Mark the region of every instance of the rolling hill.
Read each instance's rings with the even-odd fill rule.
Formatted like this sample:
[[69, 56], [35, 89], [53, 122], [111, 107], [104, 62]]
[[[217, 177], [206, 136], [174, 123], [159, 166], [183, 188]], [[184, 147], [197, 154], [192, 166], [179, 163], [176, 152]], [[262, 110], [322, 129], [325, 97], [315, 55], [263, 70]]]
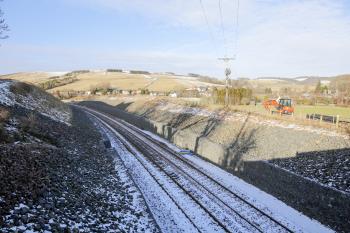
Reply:
[[[57, 83], [53, 87], [45, 88], [51, 91], [67, 91], [71, 90], [78, 91], [87, 91], [97, 87], [107, 87], [116, 88], [124, 90], [132, 90], [147, 89], [151, 91], [160, 91], [164, 92], [185, 90], [183, 89], [206, 86], [207, 87], [212, 86], [223, 87], [220, 81], [214, 82], [200, 76], [196, 77], [190, 76], [182, 76], [174, 74], [133, 74], [121, 72], [90, 71], [84, 72], [39, 72], [17, 73], [0, 76], [0, 79], [12, 79], [32, 83], [38, 85], [42, 85], [48, 82], [53, 82]], [[350, 75], [338, 75], [340, 76], [327, 77], [307, 76], [292, 78], [270, 77], [263, 77], [255, 79], [244, 79], [232, 80], [232, 86], [238, 86], [252, 88], [258, 93], [263, 93], [266, 88], [270, 88], [274, 91], [278, 91], [282, 89], [287, 88], [300, 92], [305, 91], [313, 91], [319, 81], [327, 85], [333, 82], [341, 80], [343, 81], [350, 80]]]
[[[144, 74], [134, 74], [118, 72], [94, 71], [83, 73], [67, 73], [74, 76], [74, 80], [66, 84], [50, 89], [53, 91], [65, 91], [69, 90], [82, 91], [88, 91], [95, 87], [106, 86], [126, 90], [148, 89], [151, 91], [177, 91], [189, 88], [204, 86], [220, 86], [222, 85], [202, 81], [197, 77], [192, 77], [164, 74], [152, 74], [148, 75]], [[36, 72], [34, 73], [19, 73], [0, 76], [0, 79], [13, 79], [21, 81], [28, 82], [38, 85], [51, 80], [63, 80], [67, 74], [62, 74], [61, 76], [57, 76], [57, 72], [48, 73], [42, 72]]]

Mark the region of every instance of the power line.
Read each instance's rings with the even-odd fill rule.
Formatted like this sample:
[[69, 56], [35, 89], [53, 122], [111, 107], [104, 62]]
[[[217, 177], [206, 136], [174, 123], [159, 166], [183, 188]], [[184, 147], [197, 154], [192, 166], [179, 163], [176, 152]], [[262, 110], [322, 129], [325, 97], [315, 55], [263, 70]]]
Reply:
[[235, 13], [236, 17], [235, 22], [235, 30], [234, 47], [234, 57], [236, 57], [238, 52], [238, 40], [239, 34], [238, 36], [239, 32], [239, 14], [240, 6], [240, 2], [241, 1], [237, 0], [236, 15]]
[[[229, 101], [229, 84], [231, 72], [230, 65], [229, 66], [230, 61], [235, 60], [236, 54], [237, 54], [238, 44], [238, 37], [239, 29], [238, 31], [239, 23], [239, 0], [237, 0], [237, 4], [235, 18], [234, 22], [235, 30], [233, 30], [234, 34], [235, 34], [233, 38], [233, 46], [234, 52], [233, 50], [234, 56], [232, 57], [228, 57], [228, 47], [225, 29], [224, 24], [224, 20], [222, 8], [221, 4], [221, 0], [218, 1], [219, 5], [220, 21], [221, 25], [221, 29], [223, 38], [224, 48], [224, 57], [218, 59], [223, 61], [224, 62], [226, 67], [225, 72], [226, 79], [225, 88], [225, 107], [228, 107]], [[213, 41], [214, 41], [214, 36], [211, 29], [205, 9], [202, 0], [199, 0], [205, 21], [207, 25], [210, 35]]]
[[201, 8], [203, 15], [204, 18], [207, 26], [207, 28], [209, 32], [213, 45], [217, 54], [218, 54], [218, 51], [216, 46], [214, 34], [210, 26], [206, 11], [203, 4], [202, 0], [199, 0], [201, 7]]
[[227, 57], [227, 42], [226, 37], [225, 30], [223, 22], [223, 17], [221, 4], [221, 0], [219, 0], [219, 6], [220, 18], [221, 26], [223, 37], [224, 46], [225, 52], [225, 57]]

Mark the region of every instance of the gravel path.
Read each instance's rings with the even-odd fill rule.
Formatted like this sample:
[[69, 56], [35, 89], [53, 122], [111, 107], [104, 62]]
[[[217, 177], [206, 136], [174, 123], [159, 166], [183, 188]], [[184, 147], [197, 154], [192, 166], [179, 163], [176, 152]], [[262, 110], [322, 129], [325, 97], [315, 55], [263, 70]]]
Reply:
[[[5, 124], [7, 141], [0, 141], [0, 226], [1, 232], [49, 231], [58, 232], [157, 232], [158, 229], [140, 193], [133, 183], [123, 167], [114, 160], [114, 151], [105, 148], [101, 137], [85, 114], [79, 110], [73, 109], [72, 126], [56, 122], [37, 113], [20, 108], [12, 108], [10, 117]], [[24, 123], [30, 113], [34, 121], [29, 125]]]

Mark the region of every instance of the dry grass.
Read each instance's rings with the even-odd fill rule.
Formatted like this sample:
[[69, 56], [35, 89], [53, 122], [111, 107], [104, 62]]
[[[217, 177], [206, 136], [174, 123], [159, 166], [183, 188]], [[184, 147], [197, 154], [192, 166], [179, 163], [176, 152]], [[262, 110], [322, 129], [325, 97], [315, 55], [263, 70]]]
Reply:
[[[307, 114], [317, 114], [334, 116], [338, 115], [340, 116], [340, 120], [343, 120], [350, 119], [350, 108], [346, 107], [332, 106], [321, 106], [301, 105], [297, 105], [293, 107], [295, 107], [294, 118], [305, 119]], [[264, 107], [260, 104], [255, 105], [243, 105], [231, 106], [230, 109], [261, 114], [262, 115], [270, 115], [270, 113], [264, 109]], [[290, 116], [283, 116], [285, 118]], [[213, 109], [216, 106], [212, 106]]]
[[44, 72], [35, 72], [31, 73], [18, 73], [6, 75], [0, 76], [0, 79], [11, 79], [25, 82], [29, 82], [35, 84], [45, 81], [47, 81], [52, 75], [48, 73]]
[[58, 90], [74, 90], [85, 91], [90, 90], [92, 86], [97, 86], [101, 83], [108, 82], [112, 88], [117, 88], [125, 90], [129, 90], [148, 89], [151, 91], [157, 91], [161, 92], [176, 91], [182, 90], [186, 88], [191, 87], [197, 86], [203, 84], [203, 83], [193, 80], [189, 79], [189, 80], [180, 77], [167, 75], [151, 75], [135, 74], [131, 74], [108, 72], [93, 72], [89, 73], [83, 74], [78, 75], [78, 81], [64, 86], [58, 87], [53, 89], [53, 91]]
[[4, 108], [1, 108], [0, 106], [0, 123], [3, 122], [7, 121], [10, 115], [9, 111]]
[[98, 72], [94, 73], [89, 73], [81, 74], [77, 76], [77, 81], [73, 83], [62, 86], [52, 89], [53, 92], [57, 90], [62, 91], [70, 90], [81, 91], [87, 91], [94, 87], [98, 86], [102, 83], [109, 83], [111, 88], [116, 88], [128, 90], [135, 90], [143, 88], [150, 83], [151, 80], [145, 79], [143, 75], [138, 75], [118, 73], [112, 72], [108, 73], [102, 72]]
[[184, 89], [188, 86], [186, 86], [180, 83], [177, 79], [163, 77], [156, 80], [156, 81], [149, 86], [147, 88], [152, 91], [163, 91], [167, 92], [172, 91], [179, 91]]
[[10, 116], [10, 115], [9, 111], [4, 108], [1, 108], [0, 106], [0, 143], [5, 141], [7, 140], [7, 136], [6, 132], [4, 128], [4, 122], [6, 122]]
[[277, 92], [281, 90], [279, 89], [285, 88], [289, 88], [292, 90], [300, 92], [301, 91], [312, 91], [315, 89], [315, 85], [305, 85], [301, 83], [294, 83], [283, 80], [252, 80], [249, 82], [253, 89], [256, 89], [263, 90], [266, 88], [270, 88], [273, 90], [271, 91]]
[[[112, 88], [117, 88], [125, 90], [135, 90], [148, 88], [151, 91], [167, 92], [172, 91], [179, 91], [190, 87], [207, 86], [215, 85], [213, 84], [199, 81], [195, 78], [170, 75], [161, 75], [153, 74], [155, 75], [132, 74], [113, 72], [91, 72], [76, 75], [77, 81], [51, 89], [51, 91], [87, 91], [94, 87], [98, 86], [102, 83], [109, 83]], [[0, 79], [13, 79], [21, 81], [28, 82], [38, 85], [49, 81], [55, 74], [35, 72], [37, 73], [20, 73], [9, 75], [1, 76]], [[56, 80], [60, 80], [60, 78], [56, 78]]]
[[37, 119], [34, 113], [30, 112], [32, 113], [29, 113], [27, 117], [22, 119], [22, 128], [26, 131], [33, 129], [38, 123]]

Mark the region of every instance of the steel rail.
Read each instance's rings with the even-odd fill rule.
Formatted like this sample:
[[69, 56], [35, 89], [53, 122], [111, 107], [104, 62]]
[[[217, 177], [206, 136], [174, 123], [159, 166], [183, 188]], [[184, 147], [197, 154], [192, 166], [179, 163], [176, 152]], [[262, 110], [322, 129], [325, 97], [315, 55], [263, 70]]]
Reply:
[[[234, 192], [225, 186], [196, 166], [191, 162], [181, 156], [177, 153], [171, 149], [164, 143], [157, 140], [148, 135], [138, 128], [130, 124], [125, 126], [124, 122], [118, 119], [115, 119], [115, 117], [105, 113], [101, 113], [97, 111], [87, 108], [88, 112], [92, 111], [107, 119], [110, 121], [112, 120], [108, 118], [114, 117], [111, 119], [119, 123], [120, 127], [128, 128], [147, 139], [152, 143], [155, 144], [167, 152], [173, 155], [178, 159], [193, 169], [206, 177], [206, 178], [214, 183], [246, 204], [251, 207], [262, 215], [266, 217], [279, 226], [284, 229], [288, 232], [294, 232], [282, 223], [277, 220], [269, 215]], [[259, 231], [262, 232], [256, 224], [251, 222], [243, 216], [229, 206], [220, 199], [217, 195], [212, 193], [213, 192], [207, 189], [207, 188], [200, 184], [206, 190], [222, 202], [229, 208], [232, 210], [239, 216]], [[165, 159], [171, 163], [184, 173], [188, 173], [185, 171], [173, 162], [163, 156], [161, 157]], [[136, 138], [129, 136], [131, 142]], [[125, 134], [131, 134], [127, 130], [123, 130], [127, 133]], [[156, 150], [155, 149], [149, 146], [152, 150]], [[172, 180], [175, 178], [169, 176]], [[188, 177], [193, 178], [187, 174]], [[199, 181], [193, 180], [197, 183]], [[174, 182], [178, 183], [177, 181]], [[144, 143], [146, 142], [141, 142]]]
[[[177, 202], [172, 196], [159, 181], [155, 176], [140, 158], [135, 153], [128, 143], [124, 142], [125, 141], [120, 138], [118, 136], [115, 132], [112, 131], [116, 130], [110, 125], [98, 117], [92, 114], [97, 120], [115, 134], [115, 135], [119, 140], [131, 154], [135, 155], [134, 156], [141, 165], [154, 180], [158, 185], [167, 195], [177, 207], [186, 217], [191, 223], [198, 231], [198, 232], [202, 232], [199, 228], [193, 221], [189, 215], [186, 212]], [[178, 186], [185, 192], [185, 194], [189, 195], [187, 191], [185, 190], [175, 182], [174, 181], [173, 177], [167, 175], [168, 179], [169, 178]], [[222, 227], [218, 221], [214, 221], [218, 223], [218, 226]], [[229, 230], [224, 228], [225, 232], [229, 232]], [[210, 214], [205, 208], [204, 211], [208, 213], [210, 216]], [[144, 153], [141, 154], [145, 155]], [[196, 200], [195, 203], [197, 203]]]

